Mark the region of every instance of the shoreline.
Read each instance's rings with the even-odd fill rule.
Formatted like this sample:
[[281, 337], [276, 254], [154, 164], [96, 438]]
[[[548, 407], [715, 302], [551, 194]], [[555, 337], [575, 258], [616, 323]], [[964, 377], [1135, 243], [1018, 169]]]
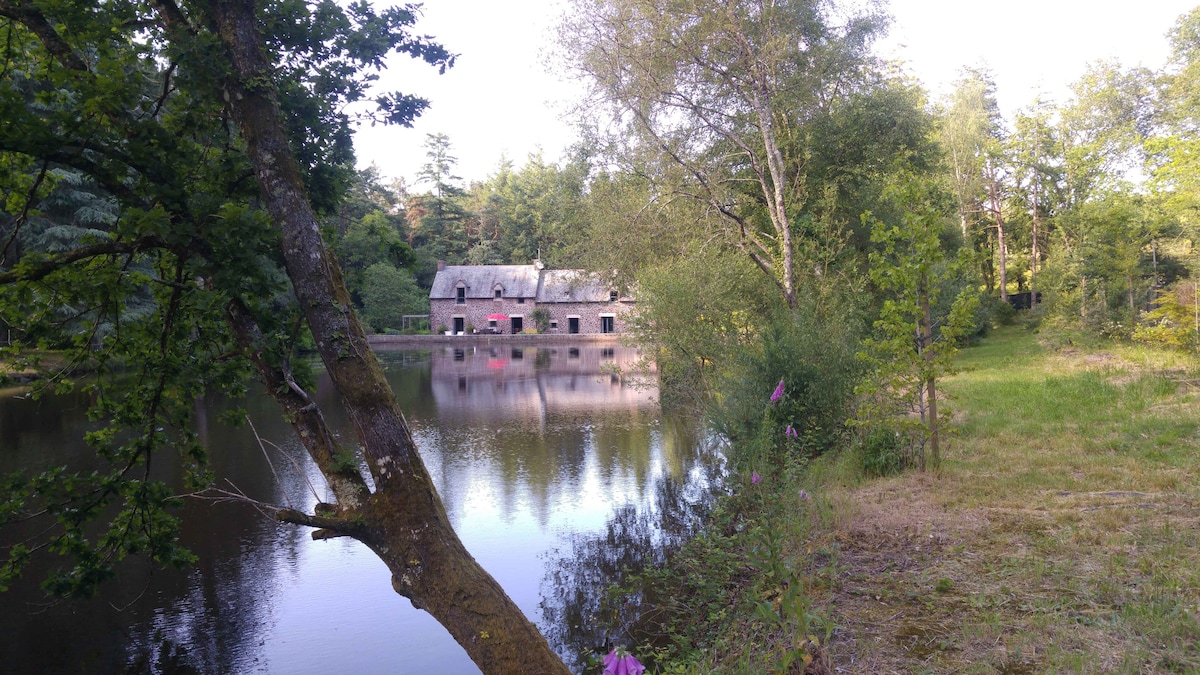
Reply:
[[454, 345], [458, 346], [507, 344], [514, 345], [595, 344], [621, 344], [627, 336], [626, 334], [609, 333], [609, 334], [489, 334], [465, 335], [367, 335], [368, 343], [373, 349], [382, 348], [399, 348]]

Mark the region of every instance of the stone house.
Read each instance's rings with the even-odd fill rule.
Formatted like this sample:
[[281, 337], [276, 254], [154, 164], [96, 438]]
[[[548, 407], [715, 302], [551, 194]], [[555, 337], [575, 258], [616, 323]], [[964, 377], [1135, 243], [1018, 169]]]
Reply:
[[550, 332], [564, 334], [590, 334], [619, 333], [625, 331], [625, 314], [633, 300], [581, 270], [546, 270], [540, 262], [528, 265], [484, 265], [448, 266], [440, 262], [430, 293], [430, 324], [431, 328], [466, 334], [472, 330], [511, 334], [535, 327], [532, 314], [535, 309], [544, 309], [550, 315]]

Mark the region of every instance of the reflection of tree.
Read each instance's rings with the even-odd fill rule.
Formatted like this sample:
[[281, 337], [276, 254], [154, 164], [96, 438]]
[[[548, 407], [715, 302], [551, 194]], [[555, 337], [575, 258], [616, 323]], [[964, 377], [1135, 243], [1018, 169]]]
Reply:
[[[0, 614], [0, 662], [5, 672], [108, 672], [213, 673], [246, 671], [269, 626], [282, 570], [293, 566], [308, 535], [295, 528], [283, 528], [246, 505], [187, 500], [183, 506], [181, 540], [200, 560], [187, 570], [155, 569], [142, 558], [131, 558], [127, 568], [91, 601], [64, 601], [50, 605], [37, 583], [44, 565], [57, 563], [40, 558], [4, 596], [5, 611]], [[34, 468], [96, 455], [82, 442], [83, 431], [93, 427], [86, 418], [86, 396], [79, 391], [36, 399], [0, 397], [0, 476], [23, 466]], [[262, 455], [239, 450], [254, 441], [248, 428], [235, 429], [213, 422], [197, 429], [210, 451], [210, 467], [255, 499], [308, 506], [313, 497], [303, 476], [274, 449], [270, 450], [277, 470], [271, 471]], [[289, 439], [281, 450], [310, 463], [271, 398], [252, 395], [241, 401], [265, 439]], [[176, 457], [166, 454], [156, 457], [154, 476], [182, 489], [182, 470]], [[232, 402], [213, 400], [199, 402], [198, 424], [217, 420]], [[29, 535], [19, 527], [5, 531], [0, 548]]]
[[553, 647], [576, 672], [582, 672], [588, 665], [590, 656], [606, 652], [612, 644], [635, 642], [636, 625], [648, 608], [642, 605], [640, 593], [633, 597], [608, 593], [611, 587], [643, 571], [662, 564], [685, 542], [698, 532], [720, 487], [718, 457], [707, 452], [706, 461], [697, 462], [696, 468], [677, 479], [669, 475], [657, 483], [652, 506], [644, 509], [632, 503], [616, 510], [603, 532], [572, 535], [564, 548], [552, 551], [547, 562], [547, 572], [542, 584], [541, 628]]

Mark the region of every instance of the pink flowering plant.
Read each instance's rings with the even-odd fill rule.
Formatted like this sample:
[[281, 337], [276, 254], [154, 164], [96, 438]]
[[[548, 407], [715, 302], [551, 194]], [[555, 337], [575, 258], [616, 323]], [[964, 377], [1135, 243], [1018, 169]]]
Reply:
[[603, 659], [604, 669], [602, 675], [642, 675], [645, 668], [636, 658], [623, 647], [615, 647]]

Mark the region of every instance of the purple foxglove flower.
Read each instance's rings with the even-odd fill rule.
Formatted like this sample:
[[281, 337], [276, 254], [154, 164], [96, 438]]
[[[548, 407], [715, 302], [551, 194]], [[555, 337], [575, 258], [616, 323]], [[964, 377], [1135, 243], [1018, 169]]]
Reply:
[[791, 424], [788, 424], [785, 430], [785, 436], [799, 439], [798, 438], [798, 434]]
[[784, 391], [784, 381], [785, 380], [781, 379], [778, 384], [773, 393], [771, 394], [770, 399], [771, 402], [776, 402], [782, 398]]
[[643, 665], [631, 654], [618, 655], [618, 651], [615, 647], [612, 651], [603, 658], [605, 668], [602, 675], [641, 675], [645, 669]]
[[758, 484], [762, 479], [760, 475], [756, 472], [752, 472], [751, 479], [751, 484]]
[[799, 495], [800, 499], [806, 501], [811, 499], [810, 494], [805, 491], [801, 489], [799, 491]]

